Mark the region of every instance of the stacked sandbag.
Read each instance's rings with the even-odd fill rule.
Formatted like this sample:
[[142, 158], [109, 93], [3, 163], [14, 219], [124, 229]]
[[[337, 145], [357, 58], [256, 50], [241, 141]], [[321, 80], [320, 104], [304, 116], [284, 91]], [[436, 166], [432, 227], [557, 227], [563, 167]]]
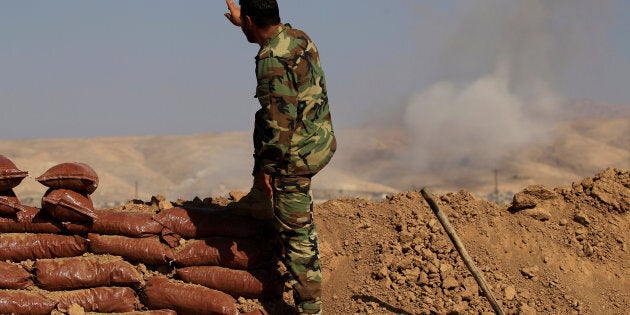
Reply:
[[176, 207], [160, 211], [152, 218], [163, 225], [162, 239], [173, 248], [173, 263], [177, 266], [184, 266], [207, 265], [228, 267], [238, 269], [253, 269], [275, 265], [274, 254], [269, 240], [271, 233], [269, 226], [251, 217], [235, 215], [225, 210], [198, 208], [187, 208]]
[[[144, 283], [142, 276], [131, 264], [120, 257], [107, 255], [86, 256], [60, 259], [41, 259], [36, 261], [33, 269], [38, 287], [50, 291], [54, 291], [53, 298], [58, 301], [57, 310], [66, 311], [74, 304], [78, 305], [85, 311], [112, 312], [127, 312], [139, 310], [141, 306], [135, 290]], [[35, 179], [49, 188], [42, 198], [42, 210], [61, 222], [65, 232], [75, 235], [89, 236], [92, 232], [103, 233], [143, 235], [145, 228], [137, 225], [139, 217], [144, 225], [147, 221], [153, 228], [153, 233], [157, 235], [161, 232], [161, 226], [146, 216], [123, 213], [115, 213], [105, 210], [95, 210], [90, 196], [98, 186], [98, 175], [88, 164], [77, 162], [68, 162], [55, 165]], [[105, 251], [94, 251], [94, 245], [91, 241], [88, 248], [91, 254], [109, 253]], [[133, 248], [137, 253], [139, 247]]]
[[45, 293], [37, 291], [21, 290], [0, 290], [0, 314], [18, 314], [41, 315], [48, 315], [54, 310], [58, 302], [47, 297]]
[[182, 314], [236, 314], [235, 297], [258, 298], [269, 298], [281, 296], [284, 284], [279, 271], [275, 252], [269, 241], [273, 234], [268, 223], [246, 216], [239, 216], [225, 210], [206, 208], [175, 207], [159, 211], [152, 218], [163, 226], [161, 238], [162, 242], [168, 244], [172, 255], [169, 265], [174, 268], [174, 278], [151, 278], [139, 294], [142, 302], [151, 309], [162, 308], [173, 309]]
[[19, 170], [15, 163], [5, 156], [0, 155], [0, 233], [22, 233], [26, 232], [39, 233], [56, 233], [61, 232], [61, 225], [56, 225], [50, 220], [39, 215], [39, 209], [38, 209], [21, 204], [13, 189], [21, 183], [23, 179], [28, 176], [28, 171]]
[[46, 295], [51, 299], [57, 301], [56, 308], [63, 312], [67, 312], [73, 304], [79, 305], [85, 311], [95, 311], [105, 313], [116, 313], [136, 311], [141, 307], [136, 293], [133, 289], [126, 287], [96, 287], [86, 289], [63, 291], [51, 292]]
[[144, 304], [151, 309], [159, 309], [163, 308], [175, 310], [179, 314], [205, 314], [228, 315], [237, 315], [239, 312], [236, 306], [236, 300], [231, 296], [223, 292], [205, 287], [200, 285], [185, 283], [163, 277], [152, 277], [147, 283], [140, 295]]
[[224, 292], [236, 297], [257, 298], [271, 298], [278, 297], [281, 292], [284, 285], [279, 270], [268, 269], [246, 270], [239, 270], [216, 266], [193, 266], [176, 269], [176, 274], [178, 278], [186, 282], [198, 284]]
[[21, 204], [19, 200], [12, 189], [7, 189], [9, 190], [4, 190], [0, 191], [0, 215], [5, 216], [16, 216], [21, 209]]
[[133, 238], [144, 238], [159, 237], [162, 233], [163, 228], [161, 224], [153, 219], [153, 213], [143, 212], [123, 211], [109, 209], [105, 210], [94, 210], [95, 219], [89, 222], [70, 222], [64, 223], [64, 227], [69, 231], [75, 234], [80, 234], [97, 233], [103, 235], [114, 235], [125, 236]]
[[0, 216], [15, 216], [21, 209], [21, 204], [14, 192], [13, 188], [20, 184], [24, 178], [28, 176], [28, 172], [20, 170], [11, 160], [0, 154]]
[[277, 265], [273, 249], [267, 240], [257, 239], [218, 237], [208, 237], [204, 238], [189, 240], [174, 249], [174, 264], [181, 267], [200, 266], [220, 266], [234, 269], [249, 270], [274, 267]]
[[0, 216], [0, 233], [51, 233], [55, 234], [64, 233], [65, 230], [62, 223], [48, 215], [47, 213], [39, 208], [37, 208], [25, 205], [21, 205], [21, 211], [14, 216]]
[[2, 233], [0, 236], [0, 260], [19, 262], [30, 260], [79, 256], [87, 252], [88, 247], [86, 238], [75, 235], [42, 234], [22, 233]]
[[[281, 296], [283, 285], [274, 252], [268, 241], [260, 240], [264, 233], [269, 231], [261, 221], [253, 222], [247, 217], [236, 217], [224, 211], [209, 209], [187, 209], [176, 207], [160, 211], [152, 218], [170, 232], [166, 235], [177, 241], [170, 244], [157, 236], [133, 237], [122, 235], [106, 235], [95, 233], [87, 233], [90, 244], [90, 252], [94, 254], [122, 256], [126, 261], [156, 267], [167, 266], [176, 272], [163, 273], [162, 277], [152, 275], [139, 290], [140, 301], [150, 310], [169, 309], [185, 314], [238, 314], [235, 297], [269, 298]], [[249, 227], [249, 231], [243, 231], [240, 221], [245, 227]], [[233, 229], [225, 228], [227, 223], [233, 224]], [[173, 277], [175, 273], [182, 276]], [[230, 233], [239, 237], [229, 236]]]
[[174, 256], [172, 248], [160, 241], [159, 237], [134, 238], [126, 236], [112, 235], [102, 235], [94, 233], [89, 233], [88, 238], [90, 242], [90, 252], [97, 254], [107, 254], [120, 256], [129, 261], [136, 263], [141, 263], [154, 266], [167, 265], [172, 261]]
[[14, 192], [13, 188], [20, 184], [24, 178], [28, 176], [28, 171], [23, 171], [17, 168], [15, 164], [5, 156], [0, 155], [0, 233], [61, 233], [63, 228], [59, 221], [51, 217], [40, 209], [25, 205], [22, 205], [19, 199]]
[[[12, 278], [13, 283], [9, 283], [9, 279], [0, 280], [0, 285], [8, 290], [0, 290], [0, 314], [50, 314], [51, 308], [63, 312], [68, 312], [72, 306], [79, 307], [86, 312], [101, 312], [106, 313], [135, 312], [144, 308], [138, 297], [137, 291], [145, 284], [142, 274], [133, 265], [119, 257], [86, 254], [82, 256], [47, 259], [37, 259], [30, 264], [24, 262], [24, 266], [6, 263], [0, 266], [0, 276], [10, 277], [9, 272], [13, 272]], [[1, 273], [6, 269], [6, 274]]]
[[13, 162], [6, 157], [0, 155], [0, 189], [3, 193], [0, 196], [0, 260], [15, 262], [48, 258], [70, 257], [80, 255], [87, 252], [87, 239], [73, 235], [58, 235], [62, 230], [61, 225], [45, 215], [41, 215], [40, 210], [26, 205], [22, 205], [12, 190], [27, 176], [28, 172], [19, 170]]
[[86, 255], [79, 257], [74, 257], [50, 259], [38, 259], [33, 265], [32, 271], [34, 275], [36, 285], [40, 288], [48, 291], [48, 297], [58, 302], [55, 308], [66, 313], [73, 304], [81, 307], [83, 311], [114, 312], [128, 312], [138, 310], [142, 307], [135, 290], [141, 287], [144, 282], [142, 275], [133, 265], [120, 257], [105, 255]]
[[[14, 216], [4, 216], [0, 220], [0, 260], [12, 261], [15, 265], [5, 265], [3, 268], [14, 271], [14, 285], [2, 284], [7, 290], [0, 291], [0, 313], [31, 314], [36, 313], [49, 314], [52, 308], [65, 312], [72, 305], [78, 305], [86, 311], [113, 312], [123, 312], [139, 310], [140, 304], [135, 289], [140, 287], [143, 280], [135, 267], [119, 258], [99, 258], [95, 256], [83, 257], [88, 251], [88, 239], [78, 234], [71, 233], [64, 225], [69, 224], [91, 224], [97, 217], [90, 195], [98, 187], [98, 175], [88, 164], [72, 162], [55, 165], [35, 179], [49, 188], [43, 196], [41, 209], [18, 204], [15, 196], [8, 194], [16, 209]], [[18, 261], [29, 268], [19, 269]], [[24, 288], [29, 288], [29, 293], [22, 292]]]
[[22, 265], [3, 261], [0, 261], [0, 289], [26, 289], [33, 286], [33, 282], [31, 273], [25, 269]]
[[176, 246], [181, 238], [188, 239], [201, 238], [213, 236], [220, 236], [240, 238], [252, 238], [263, 234], [267, 234], [271, 233], [269, 225], [261, 224], [261, 221], [251, 217], [234, 215], [228, 211], [205, 208], [190, 208], [174, 207], [163, 210], [156, 214], [153, 219], [158, 222], [164, 227], [162, 231], [162, 238], [172, 246]]
[[281, 294], [284, 283], [277, 268], [277, 253], [271, 243], [274, 233], [270, 225], [263, 221], [247, 216], [236, 215], [228, 211], [215, 209], [174, 207], [160, 211], [153, 218], [164, 226], [162, 238], [173, 247], [173, 264], [176, 268], [176, 275], [181, 280], [225, 292], [235, 297], [266, 298], [277, 297]]
[[42, 199], [42, 208], [55, 218], [65, 222], [91, 222], [97, 217], [94, 208], [90, 195], [95, 191], [98, 186], [98, 176], [94, 170], [88, 165], [84, 163], [75, 162], [59, 163], [51, 168], [35, 179], [48, 188]]
[[136, 289], [140, 288], [144, 283], [143, 275], [130, 263], [117, 256], [103, 255], [96, 255], [94, 256], [76, 257], [53, 259], [40, 259], [35, 262], [33, 266], [33, 271], [36, 281], [38, 287], [50, 291], [57, 291], [79, 289], [98, 287], [128, 287]]
[[7, 158], [0, 155], [0, 314], [49, 314], [53, 311], [68, 313], [86, 312], [140, 314], [238, 314], [236, 298], [275, 298], [281, 296], [284, 283], [278, 268], [276, 249], [271, 245], [273, 231], [267, 222], [245, 216], [236, 215], [224, 209], [174, 207], [167, 202], [155, 209], [149, 208], [95, 209], [90, 196], [98, 187], [98, 175], [88, 164], [75, 162], [57, 164], [35, 179], [48, 188], [42, 197], [41, 208], [21, 204], [13, 190], [28, 174], [20, 170]]
[[[87, 253], [88, 249], [87, 239], [77, 235], [67, 235], [59, 218], [55, 218], [51, 213], [75, 215], [61, 206], [71, 208], [78, 204], [74, 198], [67, 198], [50, 191], [60, 207], [50, 212], [22, 204], [12, 190], [28, 175], [26, 171], [18, 170], [14, 163], [4, 156], [0, 156], [0, 223], [0, 260], [4, 262], [0, 267], [0, 313], [7, 314], [50, 314], [53, 309], [58, 307], [62, 300], [50, 296], [50, 292], [36, 287], [36, 278], [32, 272], [32, 263], [43, 260], [79, 256]], [[94, 296], [86, 298], [94, 305]]]

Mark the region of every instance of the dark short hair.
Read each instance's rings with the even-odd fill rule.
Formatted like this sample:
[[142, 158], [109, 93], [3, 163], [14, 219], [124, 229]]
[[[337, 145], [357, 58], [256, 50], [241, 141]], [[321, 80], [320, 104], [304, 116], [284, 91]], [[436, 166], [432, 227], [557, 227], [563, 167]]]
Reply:
[[276, 0], [239, 0], [239, 3], [241, 11], [241, 16], [249, 16], [252, 20], [256, 26], [263, 28], [274, 25], [280, 24], [281, 22], [278, 5]]

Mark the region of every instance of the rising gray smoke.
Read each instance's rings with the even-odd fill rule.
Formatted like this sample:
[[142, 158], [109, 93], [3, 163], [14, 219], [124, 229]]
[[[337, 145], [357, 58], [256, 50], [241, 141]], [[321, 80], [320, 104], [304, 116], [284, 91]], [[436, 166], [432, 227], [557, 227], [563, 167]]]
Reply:
[[563, 0], [480, 0], [455, 2], [452, 7], [445, 7], [440, 11], [419, 5], [419, 38], [421, 54], [421, 86], [409, 99], [404, 112], [404, 123], [414, 139], [412, 153], [408, 161], [419, 171], [461, 167], [494, 168], [506, 154], [523, 148], [535, 141], [549, 139], [549, 118], [557, 115], [557, 110], [567, 96], [559, 91], [572, 84], [566, 77], [574, 73], [574, 68], [587, 69], [584, 64], [592, 64], [605, 31], [610, 27], [610, 16], [618, 1]]

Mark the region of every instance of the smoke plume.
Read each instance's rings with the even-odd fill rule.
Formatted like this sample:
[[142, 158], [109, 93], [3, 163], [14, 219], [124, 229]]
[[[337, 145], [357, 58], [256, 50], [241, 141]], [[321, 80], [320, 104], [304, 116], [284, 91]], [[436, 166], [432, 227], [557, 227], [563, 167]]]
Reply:
[[611, 7], [608, 2], [582, 1], [521, 0], [515, 1], [486, 0], [470, 2], [458, 2], [437, 12], [429, 7], [419, 6], [421, 24], [419, 32], [422, 58], [430, 61], [420, 66], [423, 85], [411, 95], [404, 110], [404, 124], [413, 136], [411, 155], [408, 162], [418, 171], [459, 167], [494, 168], [506, 154], [525, 147], [533, 142], [549, 138], [550, 118], [555, 116], [565, 97], [557, 89], [567, 82], [562, 80], [575, 64], [587, 61], [593, 50], [589, 45], [597, 41], [596, 34], [606, 29], [605, 19]]

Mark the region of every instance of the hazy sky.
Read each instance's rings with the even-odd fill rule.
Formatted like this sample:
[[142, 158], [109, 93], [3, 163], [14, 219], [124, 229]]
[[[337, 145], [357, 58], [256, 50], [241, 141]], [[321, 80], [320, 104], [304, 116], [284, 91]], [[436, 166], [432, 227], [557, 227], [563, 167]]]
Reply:
[[[224, 0], [0, 0], [0, 139], [55, 138], [134, 135], [164, 135], [251, 130], [258, 103], [253, 97], [255, 88], [254, 58], [259, 46], [247, 42], [239, 29], [232, 26], [223, 15], [226, 10]], [[423, 91], [434, 91], [437, 82], [449, 82], [449, 88], [472, 83], [508, 68], [507, 97], [519, 94], [518, 104], [526, 103], [534, 85], [541, 86], [566, 99], [587, 98], [606, 102], [630, 104], [630, 0], [450, 0], [446, 1], [394, 0], [299, 1], [279, 0], [282, 21], [307, 32], [318, 46], [327, 81], [335, 128], [349, 127], [392, 112], [400, 112], [411, 103], [423, 104]], [[443, 93], [438, 99], [450, 98]]]

